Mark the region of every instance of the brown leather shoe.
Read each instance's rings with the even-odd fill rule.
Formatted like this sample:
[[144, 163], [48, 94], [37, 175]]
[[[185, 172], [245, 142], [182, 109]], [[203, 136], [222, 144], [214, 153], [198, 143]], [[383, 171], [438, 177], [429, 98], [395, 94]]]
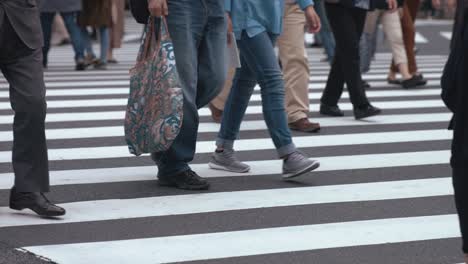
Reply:
[[320, 124], [318, 123], [313, 123], [308, 120], [308, 118], [303, 118], [289, 124], [290, 129], [302, 132], [306, 132], [313, 133], [320, 131]]
[[209, 108], [211, 112], [211, 114], [213, 121], [217, 123], [221, 123], [223, 111], [216, 108], [213, 104], [209, 104]]

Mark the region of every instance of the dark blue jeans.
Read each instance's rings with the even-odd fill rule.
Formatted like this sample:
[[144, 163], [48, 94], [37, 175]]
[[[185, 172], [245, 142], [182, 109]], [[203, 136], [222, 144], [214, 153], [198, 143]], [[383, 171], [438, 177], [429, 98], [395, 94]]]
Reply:
[[288, 127], [287, 116], [284, 104], [284, 97], [285, 91], [283, 76], [274, 51], [274, 44], [277, 36], [269, 34], [265, 32], [250, 38], [244, 30], [238, 43], [240, 51], [242, 68], [237, 69], [233, 82], [233, 85], [224, 108], [223, 117], [217, 141], [217, 146], [228, 148], [233, 148], [234, 141], [238, 136], [242, 120], [244, 116], [251, 96], [255, 86], [258, 82], [261, 88], [262, 105], [264, 118], [268, 127], [269, 132], [277, 150], [279, 157], [288, 155], [296, 150], [291, 138], [291, 133]]
[[224, 8], [224, 0], [168, 0], [169, 14], [167, 18], [169, 30], [173, 43], [177, 67], [183, 90], [184, 100], [184, 114], [182, 126], [180, 133], [169, 150], [163, 153], [153, 153], [152, 157], [159, 169], [158, 176], [169, 176], [190, 169], [188, 163], [194, 159], [199, 121], [198, 109], [208, 104], [219, 92], [223, 86], [227, 72], [225, 60], [225, 55], [227, 43], [226, 24]]
[[[82, 39], [80, 29], [76, 22], [78, 12], [61, 12], [60, 15], [62, 16], [63, 20], [71, 39], [72, 44], [75, 54], [75, 60], [80, 59], [84, 59], [84, 48]], [[52, 24], [56, 13], [50, 12], [42, 12], [40, 17], [43, 33], [44, 39], [43, 56], [44, 64], [47, 65], [47, 57], [50, 47], [50, 43], [52, 31]]]

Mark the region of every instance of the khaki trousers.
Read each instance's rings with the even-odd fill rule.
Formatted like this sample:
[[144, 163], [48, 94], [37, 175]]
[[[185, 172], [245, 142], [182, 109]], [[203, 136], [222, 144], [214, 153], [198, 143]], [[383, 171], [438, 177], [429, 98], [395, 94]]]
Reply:
[[285, 105], [288, 117], [288, 124], [303, 118], [307, 118], [309, 111], [309, 98], [308, 94], [309, 76], [309, 69], [307, 55], [304, 44], [304, 29], [306, 21], [303, 12], [297, 4], [286, 4], [285, 9], [283, 34], [278, 38], [279, 57], [282, 64], [285, 82]]

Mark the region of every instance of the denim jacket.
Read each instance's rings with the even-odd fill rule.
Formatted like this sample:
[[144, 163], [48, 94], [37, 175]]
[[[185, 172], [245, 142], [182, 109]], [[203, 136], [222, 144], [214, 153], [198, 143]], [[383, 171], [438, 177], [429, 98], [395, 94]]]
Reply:
[[[282, 33], [282, 21], [284, 10], [284, 0], [225, 0], [225, 8], [228, 13], [230, 13], [233, 25], [233, 30], [236, 35], [236, 38], [239, 39], [243, 30], [245, 30], [249, 37], [253, 37], [263, 32], [266, 32], [278, 35]], [[313, 4], [313, 0], [295, 0], [303, 10], [304, 9]]]

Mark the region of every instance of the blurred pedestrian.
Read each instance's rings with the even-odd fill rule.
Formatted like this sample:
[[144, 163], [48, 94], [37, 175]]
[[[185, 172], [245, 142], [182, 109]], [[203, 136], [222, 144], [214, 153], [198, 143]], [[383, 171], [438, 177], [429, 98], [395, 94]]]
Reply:
[[53, 22], [52, 27], [51, 45], [61, 45], [70, 44], [71, 42], [70, 37], [68, 33], [63, 20], [61, 16], [56, 15]]
[[[275, 55], [274, 47], [277, 37], [281, 34], [282, 17], [284, 13], [284, 2], [280, 0], [265, 1], [247, 0], [225, 0], [225, 7], [232, 22], [232, 27], [229, 32], [234, 31], [240, 52], [242, 67], [237, 69], [228, 99], [224, 109], [221, 126], [216, 143], [216, 149], [209, 164], [210, 168], [242, 173], [250, 171], [250, 167], [236, 158], [234, 148], [234, 142], [238, 137], [241, 123], [246, 111], [250, 98], [257, 83], [261, 88], [263, 114], [271, 137], [277, 150], [278, 155], [283, 161], [283, 178], [287, 179], [299, 176], [315, 169], [319, 166], [318, 161], [310, 160], [303, 154], [297, 150], [293, 142], [288, 126], [284, 103], [284, 82], [280, 67]], [[312, 0], [299, 0], [298, 3], [305, 12], [308, 21], [312, 30], [316, 33], [320, 28], [320, 21], [314, 10]], [[251, 21], [245, 24], [244, 21]]]
[[110, 29], [110, 45], [108, 50], [107, 59], [108, 63], [114, 64], [119, 62], [117, 60], [114, 56], [113, 50], [116, 49], [121, 48], [122, 44], [122, 40], [124, 36], [125, 16], [125, 0], [112, 0], [112, 25]]
[[[453, 130], [452, 153], [451, 161], [455, 202], [458, 213], [460, 224], [463, 244], [462, 249], [465, 254], [465, 262], [468, 264], [468, 48], [468, 8], [468, 0], [458, 0], [451, 46], [451, 52], [442, 77], [442, 97], [445, 103], [452, 112], [454, 114], [449, 128]], [[440, 6], [440, 1], [434, 0], [435, 6]], [[449, 4], [454, 5], [453, 0]]]
[[30, 209], [41, 216], [60, 216], [65, 214], [65, 210], [53, 204], [45, 197], [44, 193], [49, 191], [49, 176], [45, 128], [46, 106], [42, 59], [42, 52], [43, 38], [41, 31], [38, 7], [25, 0], [2, 0], [0, 4], [0, 69], [10, 86], [10, 99], [12, 108], [15, 113], [13, 125], [13, 145], [12, 160], [15, 177], [14, 185], [10, 195], [10, 208], [16, 210]]
[[[112, 4], [111, 0], [82, 0], [83, 9], [78, 18], [78, 22], [81, 28], [81, 33], [87, 57], [87, 64], [93, 64], [96, 69], [107, 69], [107, 56], [110, 44], [110, 38], [109, 29], [112, 24]], [[100, 44], [100, 56], [98, 60], [92, 46], [92, 42], [87, 27], [97, 28]]]
[[47, 68], [48, 62], [48, 53], [50, 48], [52, 31], [52, 26], [56, 13], [59, 13], [63, 19], [66, 27], [71, 39], [72, 44], [75, 54], [76, 70], [85, 70], [84, 53], [84, 47], [79, 28], [76, 22], [78, 13], [81, 9], [81, 0], [38, 0], [39, 9], [41, 10], [40, 18], [43, 34], [44, 43], [43, 52], [43, 66]]
[[[363, 34], [364, 41], [376, 41], [376, 37], [366, 37], [375, 33], [380, 20], [381, 21], [385, 35], [392, 52], [395, 64], [396, 64], [402, 76], [402, 80], [397, 80], [393, 73], [390, 71], [387, 78], [388, 84], [397, 84], [406, 89], [414, 88], [420, 86], [425, 85], [426, 81], [422, 79], [419, 75], [413, 75], [409, 72], [408, 61], [404, 45], [400, 19], [400, 12], [391, 12], [383, 10], [374, 10], [367, 13], [365, 28], [365, 34]], [[365, 54], [365, 56], [361, 56], [361, 64], [365, 64], [363, 73], [367, 72], [369, 68], [373, 54]], [[369, 53], [369, 51], [365, 51], [366, 47], [375, 47], [376, 43], [361, 45], [361, 53]], [[375, 52], [375, 48], [370, 48], [371, 50]]]
[[325, 52], [327, 56], [326, 60], [331, 65], [334, 57], [335, 49], [335, 40], [328, 19], [325, 8], [325, 0], [314, 0], [314, 7], [320, 19], [321, 23], [321, 30], [315, 35], [319, 36], [322, 41]]
[[227, 41], [225, 13], [223, 7], [223, 0], [198, 1], [188, 0], [167, 1], [163, 0], [148, 0], [150, 14], [157, 17], [166, 16], [168, 26], [174, 49], [174, 54], [184, 97], [183, 123], [179, 134], [169, 149], [164, 152], [153, 153], [152, 158], [158, 166], [158, 181], [159, 185], [191, 190], [201, 190], [208, 189], [210, 185], [208, 181], [200, 176], [190, 168], [189, 163], [194, 159], [199, 121], [198, 110], [208, 104], [220, 91], [225, 81], [226, 73], [226, 62], [225, 58]]
[[[403, 0], [403, 10], [401, 18], [401, 22], [404, 44], [408, 61], [408, 68], [411, 75], [416, 76], [422, 81], [427, 81], [423, 76], [418, 70], [416, 58], [415, 39], [415, 23], [419, 9], [420, 5], [420, 0]], [[396, 65], [394, 60], [392, 60], [389, 76], [390, 79], [395, 79], [396, 75], [399, 71], [398, 66]]]
[[232, 86], [234, 75], [236, 71], [236, 68], [229, 68], [228, 71], [227, 78], [223, 87], [220, 93], [210, 102], [209, 107], [209, 108], [211, 112], [212, 120], [217, 123], [221, 123], [223, 111]]
[[285, 104], [289, 128], [293, 130], [304, 132], [317, 132], [321, 129], [319, 123], [310, 122], [308, 116], [310, 112], [309, 91], [309, 82], [310, 72], [307, 55], [304, 44], [304, 39], [306, 23], [306, 19], [304, 12], [295, 0], [285, 0], [286, 4], [284, 9], [283, 24], [283, 30], [277, 41], [279, 52], [279, 57], [283, 70], [285, 86]]
[[[337, 104], [342, 94], [345, 82], [350, 95], [351, 102], [353, 105], [355, 118], [360, 119], [380, 114], [382, 110], [371, 105], [366, 95], [360, 70], [359, 42], [364, 26], [367, 10], [372, 9], [373, 0], [327, 0], [326, 7], [328, 18], [333, 31], [336, 43], [335, 56], [329, 75], [327, 83], [321, 99], [320, 113], [324, 115], [335, 116], [343, 116], [344, 114]], [[398, 7], [395, 0], [388, 0], [389, 9], [394, 10]]]

